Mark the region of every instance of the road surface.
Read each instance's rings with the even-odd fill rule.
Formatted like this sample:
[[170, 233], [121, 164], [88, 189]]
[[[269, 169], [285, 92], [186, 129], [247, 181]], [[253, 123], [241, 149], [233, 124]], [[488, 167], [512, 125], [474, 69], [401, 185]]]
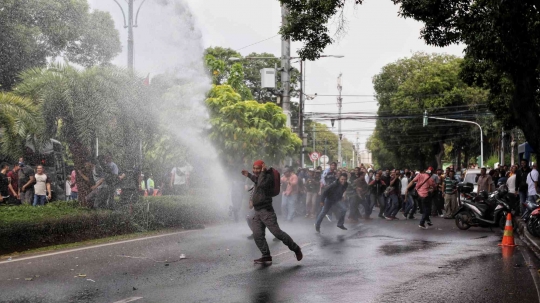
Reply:
[[272, 242], [272, 236], [267, 234], [274, 261], [271, 266], [253, 265], [252, 260], [261, 256], [253, 241], [245, 238], [249, 235], [246, 223], [233, 223], [208, 227], [203, 230], [186, 231], [117, 243], [82, 248], [75, 250], [15, 258], [0, 263], [0, 302], [33, 303], [58, 302], [269, 302], [527, 302], [539, 302], [537, 287], [538, 277], [536, 259], [522, 246], [516, 248], [511, 256], [503, 258], [500, 246], [501, 232], [476, 228], [466, 231], [456, 229], [453, 220], [433, 219], [435, 225], [427, 230], [418, 229], [418, 220], [388, 221], [377, 219], [355, 225], [348, 224], [349, 230], [344, 232], [325, 220], [321, 236], [314, 233], [313, 220], [298, 218], [295, 222], [280, 224], [304, 250], [304, 260], [298, 262], [290, 251], [280, 242]]

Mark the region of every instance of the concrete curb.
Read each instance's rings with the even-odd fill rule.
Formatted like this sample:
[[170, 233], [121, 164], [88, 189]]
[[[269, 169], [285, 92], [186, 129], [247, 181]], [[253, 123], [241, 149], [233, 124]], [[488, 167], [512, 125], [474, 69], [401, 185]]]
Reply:
[[535, 253], [536, 257], [540, 259], [540, 238], [538, 238], [532, 235], [527, 231], [526, 224], [520, 217], [515, 220], [516, 224], [515, 229], [519, 236], [522, 241]]

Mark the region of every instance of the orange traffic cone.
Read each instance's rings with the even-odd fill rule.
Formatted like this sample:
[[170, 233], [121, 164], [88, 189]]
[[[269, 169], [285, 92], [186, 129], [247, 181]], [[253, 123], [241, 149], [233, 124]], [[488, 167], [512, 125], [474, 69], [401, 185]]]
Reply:
[[517, 246], [514, 242], [513, 230], [512, 221], [512, 217], [510, 213], [508, 213], [503, 237], [502, 242], [499, 246], [511, 246], [509, 247]]

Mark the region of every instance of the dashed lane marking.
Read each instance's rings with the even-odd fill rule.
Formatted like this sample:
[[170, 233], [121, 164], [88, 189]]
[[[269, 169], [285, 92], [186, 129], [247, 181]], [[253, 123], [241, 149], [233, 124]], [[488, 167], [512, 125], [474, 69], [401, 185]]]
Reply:
[[129, 297], [131, 298], [127, 298], [119, 301], [113, 302], [116, 303], [126, 303], [136, 301], [144, 298], [142, 297]]

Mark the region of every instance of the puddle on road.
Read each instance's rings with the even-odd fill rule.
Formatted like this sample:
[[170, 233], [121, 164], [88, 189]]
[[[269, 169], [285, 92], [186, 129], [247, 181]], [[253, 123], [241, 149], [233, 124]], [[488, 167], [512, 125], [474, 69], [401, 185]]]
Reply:
[[434, 248], [442, 244], [442, 243], [433, 242], [429, 241], [404, 241], [399, 244], [395, 243], [390, 243], [382, 245], [378, 250], [384, 253], [384, 254], [389, 256], [394, 255], [401, 254], [410, 253], [422, 250], [426, 250]]

